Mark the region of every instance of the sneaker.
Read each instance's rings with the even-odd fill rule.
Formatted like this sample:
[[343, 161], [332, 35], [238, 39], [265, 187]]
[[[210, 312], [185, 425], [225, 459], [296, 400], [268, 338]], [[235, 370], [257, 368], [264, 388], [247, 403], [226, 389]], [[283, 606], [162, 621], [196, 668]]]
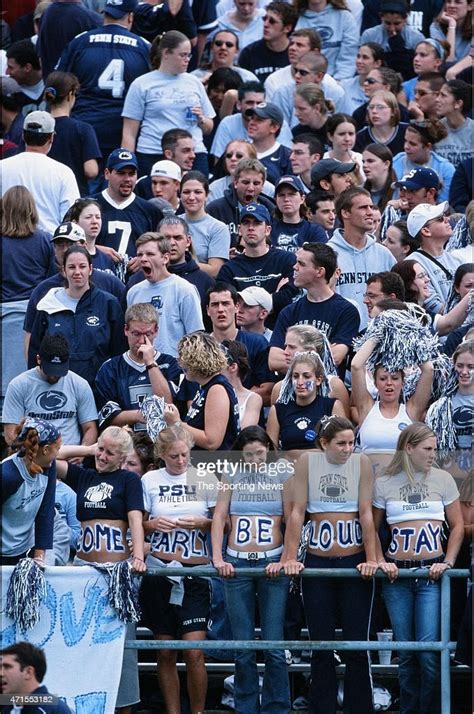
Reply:
[[301, 711], [310, 709], [309, 708], [309, 703], [306, 697], [302, 696], [300, 696], [296, 699], [295, 699], [292, 705], [292, 709], [295, 710], [301, 710]]

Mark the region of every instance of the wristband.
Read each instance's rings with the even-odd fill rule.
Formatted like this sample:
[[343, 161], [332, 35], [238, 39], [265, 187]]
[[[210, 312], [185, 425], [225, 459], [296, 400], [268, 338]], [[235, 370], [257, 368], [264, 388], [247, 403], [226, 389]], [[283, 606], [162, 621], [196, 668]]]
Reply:
[[148, 365], [145, 365], [145, 368], [147, 372], [152, 369], [154, 368], [158, 368], [158, 364], [155, 362], [153, 362]]

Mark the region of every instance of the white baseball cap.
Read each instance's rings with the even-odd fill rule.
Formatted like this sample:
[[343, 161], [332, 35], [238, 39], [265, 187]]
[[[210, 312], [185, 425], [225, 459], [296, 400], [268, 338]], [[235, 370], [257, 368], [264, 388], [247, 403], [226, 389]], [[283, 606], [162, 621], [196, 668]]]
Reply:
[[158, 176], [168, 178], [175, 180], [179, 182], [181, 179], [181, 170], [178, 164], [170, 160], [162, 160], [155, 163], [152, 167], [150, 174], [151, 177], [156, 177]]
[[448, 201], [445, 201], [440, 204], [434, 206], [426, 203], [421, 203], [410, 211], [407, 218], [407, 228], [411, 237], [416, 237], [417, 235], [426, 224], [429, 221], [437, 218], [446, 213], [449, 207]]
[[270, 312], [272, 309], [272, 296], [264, 288], [256, 286], [251, 286], [246, 288], [238, 293], [246, 305], [251, 306], [259, 306]]

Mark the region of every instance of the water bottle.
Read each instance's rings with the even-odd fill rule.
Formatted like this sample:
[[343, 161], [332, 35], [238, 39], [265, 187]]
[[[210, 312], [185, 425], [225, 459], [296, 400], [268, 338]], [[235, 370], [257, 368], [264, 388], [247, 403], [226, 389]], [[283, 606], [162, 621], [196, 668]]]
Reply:
[[193, 113], [192, 109], [189, 105], [186, 109], [186, 123], [190, 126], [196, 126], [197, 124], [197, 116]]

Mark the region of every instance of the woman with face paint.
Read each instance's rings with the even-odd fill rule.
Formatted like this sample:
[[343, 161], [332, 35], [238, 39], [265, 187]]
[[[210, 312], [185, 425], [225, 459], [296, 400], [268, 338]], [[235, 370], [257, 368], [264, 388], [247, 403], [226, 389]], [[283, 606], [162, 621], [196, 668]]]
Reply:
[[0, 565], [15, 565], [32, 551], [32, 556], [44, 565], [45, 550], [52, 548], [53, 537], [54, 508], [56, 484], [56, 457], [61, 445], [61, 434], [51, 422], [29, 417], [18, 427], [16, 438], [12, 445], [13, 455], [2, 461], [2, 523]]
[[[373, 476], [369, 460], [365, 455], [353, 454], [355, 438], [353, 424], [345, 417], [331, 416], [321, 419], [318, 432], [318, 450], [303, 454], [297, 461], [293, 487], [291, 491], [292, 511], [287, 527], [282, 565], [287, 574], [294, 574], [303, 565], [296, 560], [298, 544], [305, 513], [309, 514], [309, 535], [304, 566], [314, 568], [357, 568], [363, 580], [318, 578], [310, 577], [302, 579], [303, 602], [310, 640], [334, 640], [337, 612], [342, 620], [343, 638], [349, 640], [368, 640], [374, 588], [373, 576], [377, 570], [376, 553], [376, 536], [372, 514]], [[373, 711], [370, 666], [368, 652], [349, 652], [345, 653], [346, 671], [344, 682], [344, 709], [354, 714], [368, 714]], [[333, 653], [329, 651], [313, 651], [311, 659], [310, 710], [313, 714], [335, 714], [337, 707], [337, 682]]]
[[[288, 593], [288, 580], [284, 578], [271, 578], [281, 570], [280, 558], [283, 551], [283, 519], [289, 516], [289, 499], [285, 498], [285, 485], [293, 472], [287, 461], [279, 461], [272, 457], [274, 446], [265, 431], [260, 426], [249, 426], [241, 431], [233, 447], [235, 453], [235, 471], [224, 474], [212, 524], [213, 563], [224, 580], [227, 608], [234, 639], [253, 639], [255, 628], [255, 601], [257, 597], [263, 640], [284, 640], [285, 607]], [[259, 707], [259, 679], [255, 651], [239, 649], [236, 653], [234, 695], [236, 712], [273, 712], [277, 714], [287, 714], [291, 708], [287, 668], [284, 650], [266, 650], [261, 704]], [[265, 568], [266, 574], [257, 578], [239, 576], [239, 569], [248, 567]], [[231, 520], [226, 552], [222, 555], [223, 538], [226, 524]]]
[[316, 439], [316, 425], [323, 416], [329, 416], [333, 414], [344, 416], [344, 407], [338, 399], [323, 396], [323, 392], [328, 393], [327, 379], [323, 364], [317, 352], [304, 352], [296, 354], [291, 363], [286, 376], [276, 403], [270, 408], [267, 425], [267, 432], [273, 443], [278, 444], [280, 449], [288, 453], [289, 458], [297, 458], [303, 452], [314, 447]]
[[[395, 455], [382, 476], [375, 480], [373, 504], [375, 527], [379, 528], [385, 515], [391, 531], [391, 541], [384, 555], [378, 542], [377, 562], [381, 570], [387, 574], [388, 580], [383, 582], [383, 595], [391, 621], [395, 641], [435, 641], [440, 639], [440, 578], [447, 569], [453, 567], [464, 536], [464, 527], [457, 488], [452, 475], [433, 466], [438, 442], [434, 433], [426, 424], [413, 423], [400, 434]], [[415, 711], [421, 714], [440, 714], [440, 678], [439, 653], [426, 651], [412, 652], [402, 649], [399, 654], [400, 714], [408, 714]], [[397, 579], [399, 569], [428, 569], [429, 579]], [[449, 525], [449, 537], [443, 553], [442, 528], [445, 519]]]
[[[156, 443], [156, 454], [164, 463], [164, 467], [146, 473], [142, 480], [145, 509], [143, 525], [146, 534], [151, 537], [151, 551], [147, 558], [147, 565], [152, 568], [162, 568], [164, 574], [167, 566], [182, 565], [186, 567], [209, 565], [207, 536], [217, 495], [217, 478], [208, 472], [201, 474], [190, 465], [190, 452], [194, 442], [189, 432], [181, 426], [172, 426], [161, 430]], [[205, 640], [210, 609], [210, 588], [208, 580], [200, 577], [168, 578], [164, 576], [158, 581], [147, 578], [143, 580], [140, 596], [144, 624], [151, 629], [155, 640], [169, 640], [200, 641]], [[191, 713], [196, 714], [204, 710], [207, 686], [207, 677], [203, 650], [183, 650], [183, 656], [186, 664], [187, 684]], [[157, 651], [158, 677], [167, 712], [180, 712], [180, 686], [176, 663], [177, 650], [161, 649]]]

